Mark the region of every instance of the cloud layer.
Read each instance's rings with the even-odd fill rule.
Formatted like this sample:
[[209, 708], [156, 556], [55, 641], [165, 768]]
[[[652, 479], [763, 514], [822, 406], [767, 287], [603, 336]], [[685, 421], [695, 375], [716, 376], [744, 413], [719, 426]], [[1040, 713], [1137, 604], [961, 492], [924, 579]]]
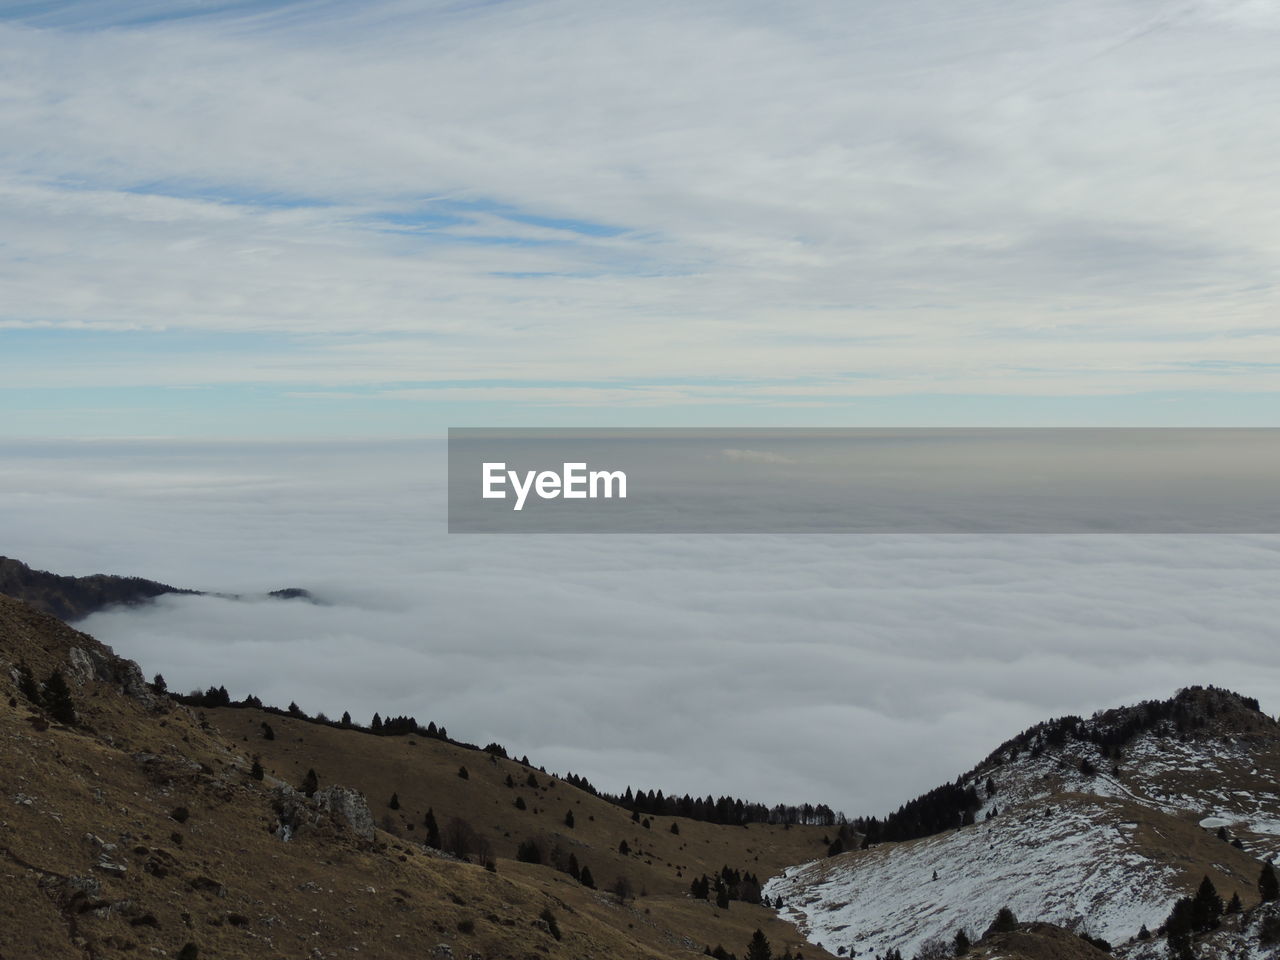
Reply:
[[1275, 328], [1277, 252], [1273, 241], [1280, 21], [1267, 6], [1247, 3], [917, 3], [677, 4], [615, 5], [543, 0], [494, 4], [229, 4], [183, 8], [130, 3], [25, 5], [0, 26], [0, 231], [22, 241], [0, 248], [1, 326], [133, 334], [127, 349], [99, 358], [101, 341], [64, 337], [52, 360], [23, 341], [0, 360], [5, 386], [67, 388], [264, 384], [295, 390], [319, 411], [344, 406], [343, 390], [362, 389], [412, 405], [483, 398], [584, 409], [758, 403], [804, 408], [906, 394], [1101, 395], [1141, 391], [1273, 391], [1280, 346]]
[[444, 534], [440, 450], [431, 444], [193, 445], [137, 444], [6, 444], [0, 476], [0, 527], [6, 531], [5, 552], [65, 573], [124, 572], [207, 589], [254, 593], [285, 586], [310, 587], [333, 605], [169, 597], [152, 608], [95, 615], [83, 626], [180, 690], [212, 684], [333, 715], [412, 714], [477, 743], [494, 739], [552, 769], [583, 774], [605, 789], [633, 786], [753, 797], [765, 801], [823, 801], [852, 813], [881, 812], [969, 767], [1005, 738], [1040, 719], [1171, 694], [1184, 684], [1218, 683], [1258, 697], [1269, 712], [1280, 710], [1280, 659], [1275, 643], [1280, 542], [1262, 537], [450, 537]]

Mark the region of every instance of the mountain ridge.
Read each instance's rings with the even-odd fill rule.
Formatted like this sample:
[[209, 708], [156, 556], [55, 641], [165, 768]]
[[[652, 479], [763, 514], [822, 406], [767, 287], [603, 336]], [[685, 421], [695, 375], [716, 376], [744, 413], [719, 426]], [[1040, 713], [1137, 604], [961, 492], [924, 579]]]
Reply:
[[1072, 716], [1045, 721], [1008, 740], [967, 773], [900, 808], [884, 821], [857, 821], [864, 831], [859, 849], [788, 870], [765, 884], [765, 894], [785, 899], [787, 913], [814, 941], [850, 956], [918, 953], [930, 939], [981, 929], [1005, 905], [1026, 919], [1049, 922], [1115, 944], [1119, 953], [1137, 946], [1140, 929], [1158, 930], [1175, 902], [1207, 875], [1226, 899], [1237, 893], [1245, 903], [1255, 902], [1259, 863], [1280, 853], [1280, 724], [1258, 710], [1257, 700], [1212, 687], [1187, 687], [1168, 699], [1102, 711], [1087, 720]]

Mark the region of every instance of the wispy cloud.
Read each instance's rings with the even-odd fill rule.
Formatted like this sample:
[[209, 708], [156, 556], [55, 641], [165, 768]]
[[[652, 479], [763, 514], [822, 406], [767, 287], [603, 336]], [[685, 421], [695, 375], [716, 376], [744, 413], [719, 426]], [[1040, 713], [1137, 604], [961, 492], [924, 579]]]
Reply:
[[[88, 383], [275, 383], [315, 388], [486, 378], [501, 371], [551, 385], [583, 379], [689, 385], [685, 405], [704, 403], [697, 382], [771, 381], [776, 403], [802, 377], [816, 388], [800, 405], [855, 395], [982, 392], [1015, 395], [1269, 389], [1275, 378], [1251, 365], [1277, 362], [1274, 225], [1278, 22], [1258, 5], [1107, 3], [791, 5], [647, 4], [643, 9], [548, 0], [505, 4], [195, 4], [65, 3], [17, 6], [0, 25], [0, 205], [1, 326], [279, 333], [296, 338], [283, 355], [244, 345], [233, 362], [180, 351], [166, 363], [83, 364]], [[0, 362], [6, 383], [66, 380], [61, 368], [9, 352]], [[350, 364], [326, 360], [361, 339]], [[1209, 358], [1219, 375], [1187, 364]]]

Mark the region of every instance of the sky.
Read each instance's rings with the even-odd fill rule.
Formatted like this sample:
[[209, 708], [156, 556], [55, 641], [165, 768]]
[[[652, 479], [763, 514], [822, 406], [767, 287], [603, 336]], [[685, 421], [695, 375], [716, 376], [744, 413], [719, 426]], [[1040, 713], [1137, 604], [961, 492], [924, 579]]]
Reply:
[[1280, 147], [1280, 12], [1260, 0], [1024, 2], [901, 0], [615, 4], [562, 0], [335, 3], [65, 0], [0, 4], [0, 408], [6, 437], [428, 437], [461, 425], [1275, 425], [1279, 354], [1274, 158]]
[[1238, 688], [1280, 711], [1276, 539], [1261, 537], [449, 537], [444, 531], [442, 435], [458, 426], [1278, 426], [1280, 8], [1260, 0], [963, 0], [610, 2], [527, 0], [343, 2], [0, 2], [0, 552], [61, 573], [114, 572], [248, 595], [290, 585], [315, 589], [328, 606], [191, 598], [94, 616], [87, 628], [178, 688], [214, 685], [331, 713], [410, 713], [598, 782], [883, 811], [967, 768], [1005, 738], [1048, 715], [1093, 710], [1211, 681]]

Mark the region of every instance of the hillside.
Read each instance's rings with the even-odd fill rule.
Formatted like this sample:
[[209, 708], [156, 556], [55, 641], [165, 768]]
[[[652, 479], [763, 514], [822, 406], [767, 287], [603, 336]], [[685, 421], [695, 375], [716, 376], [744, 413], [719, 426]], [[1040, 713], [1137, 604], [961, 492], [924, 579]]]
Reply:
[[[868, 827], [873, 831], [923, 829], [954, 797], [963, 810], [946, 830], [895, 842], [883, 842], [786, 871], [766, 884], [766, 894], [784, 898], [785, 911], [816, 942], [849, 955], [883, 954], [894, 948], [911, 957], [932, 938], [948, 939], [963, 928], [976, 939], [1004, 905], [1022, 919], [1051, 922], [1108, 941], [1121, 950], [1135, 941], [1143, 925], [1155, 932], [1166, 919], [1175, 900], [1190, 893], [1208, 875], [1224, 899], [1237, 892], [1246, 905], [1256, 903], [1260, 861], [1277, 853], [1280, 809], [1280, 728], [1248, 699], [1212, 688], [1185, 690], [1172, 700], [1040, 725], [1001, 746], [985, 762], [923, 803]], [[977, 801], [964, 810], [965, 796]]]
[[[482, 750], [400, 717], [368, 729], [230, 699], [222, 687], [179, 699], [146, 683], [138, 666], [33, 606], [0, 595], [0, 917], [0, 957], [310, 957], [623, 958], [742, 957], [756, 928], [772, 942], [774, 958], [853, 956], [939, 960], [953, 955], [956, 932], [966, 931], [974, 960], [1103, 960], [1107, 949], [1126, 960], [1163, 960], [1169, 953], [1161, 928], [1173, 905], [1207, 877], [1225, 901], [1237, 894], [1244, 907], [1194, 935], [1195, 955], [1211, 960], [1259, 960], [1280, 955], [1280, 905], [1257, 903], [1260, 863], [1280, 852], [1280, 726], [1248, 699], [1216, 688], [1191, 688], [1168, 700], [1041, 723], [1009, 740], [971, 771], [886, 815], [836, 827], [742, 821], [784, 814], [728, 799], [599, 796], [581, 779], [566, 780], [492, 745]], [[18, 565], [22, 589], [70, 603], [65, 580]], [[830, 808], [805, 806], [786, 813], [831, 824]], [[991, 925], [1006, 906], [1023, 922]], [[707, 819], [651, 813], [682, 809]]]
[[[245, 710], [193, 710], [149, 689], [138, 668], [87, 636], [17, 601], [0, 596], [0, 767], [4, 772], [0, 826], [0, 958], [255, 957], [626, 958], [688, 958], [720, 944], [741, 957], [754, 929], [762, 928], [780, 956], [788, 946], [809, 960], [831, 956], [804, 944], [795, 929], [764, 907], [734, 900], [726, 909], [688, 895], [688, 878], [729, 865], [767, 874], [822, 847], [818, 828], [768, 826], [728, 827], [690, 821], [636, 824], [624, 810], [541, 773], [534, 789], [524, 766], [444, 742], [372, 736]], [[431, 804], [444, 834], [463, 818], [493, 852], [465, 863], [423, 844], [425, 808]], [[553, 867], [511, 860], [521, 838], [557, 839], [599, 878], [593, 890]], [[311, 767], [321, 778], [310, 799], [293, 789]], [[624, 899], [606, 890], [622, 874], [633, 888]], [[507, 788], [505, 773], [524, 774], [526, 787]], [[275, 740], [260, 736], [264, 718], [273, 725]], [[254, 779], [253, 756], [262, 756], [262, 780]], [[387, 807], [394, 790], [401, 796], [400, 811]], [[55, 672], [65, 679], [68, 697], [60, 697]], [[618, 853], [624, 838], [634, 853]]]
[[143, 578], [100, 574], [78, 577], [61, 575], [32, 568], [16, 559], [0, 556], [0, 593], [24, 601], [37, 609], [67, 621], [75, 621], [99, 610], [115, 605], [144, 603], [164, 594], [193, 594], [197, 591], [186, 590]]

